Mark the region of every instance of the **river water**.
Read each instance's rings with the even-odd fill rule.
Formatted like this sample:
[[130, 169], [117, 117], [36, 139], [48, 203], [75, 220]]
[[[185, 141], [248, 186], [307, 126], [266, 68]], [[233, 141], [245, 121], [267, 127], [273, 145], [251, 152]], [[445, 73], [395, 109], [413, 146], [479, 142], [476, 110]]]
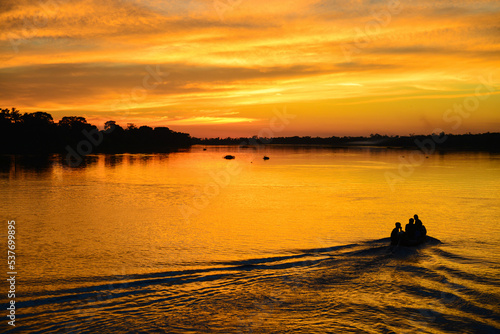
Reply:
[[[195, 146], [188, 150], [166, 154], [91, 155], [77, 168], [68, 167], [63, 156], [54, 155], [45, 159], [17, 156], [0, 156], [0, 210], [4, 276], [6, 272], [7, 221], [16, 221], [16, 327], [9, 326], [4, 315], [0, 327], [8, 332], [36, 333], [347, 333], [498, 333], [500, 329], [500, 154], [473, 152], [453, 152], [424, 155], [416, 151], [374, 148], [325, 148], [273, 146], [253, 148], [213, 146]], [[432, 237], [426, 245], [415, 248], [388, 248], [388, 237], [396, 221], [404, 224], [417, 213]], [[233, 160], [222, 159], [227, 153], [237, 157]]]

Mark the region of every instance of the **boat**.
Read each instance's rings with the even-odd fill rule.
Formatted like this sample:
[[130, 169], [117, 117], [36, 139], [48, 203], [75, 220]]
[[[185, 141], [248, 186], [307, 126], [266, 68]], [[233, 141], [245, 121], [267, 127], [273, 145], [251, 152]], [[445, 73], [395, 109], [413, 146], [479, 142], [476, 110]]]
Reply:
[[415, 247], [425, 243], [427, 241], [427, 237], [425, 236], [422, 237], [417, 239], [413, 239], [401, 238], [398, 244], [400, 246], [411, 247]]
[[411, 247], [415, 247], [420, 245], [426, 243], [427, 239], [427, 235], [425, 235], [416, 239], [410, 239], [404, 234], [406, 233], [402, 233], [399, 235], [399, 239], [396, 243], [393, 241], [391, 241], [391, 246], [398, 246]]
[[231, 160], [231, 159], [235, 159], [235, 156], [231, 155], [228, 155], [224, 156], [224, 159]]
[[269, 160], [270, 158], [266, 156], [264, 156], [263, 159], [265, 160]]
[[[440, 240], [430, 236], [426, 236], [425, 239], [417, 240], [407, 240], [399, 242], [400, 243], [393, 244], [389, 242], [389, 246], [388, 249], [393, 253], [397, 252], [400, 254], [413, 254], [422, 248], [425, 248], [430, 246], [434, 246], [442, 244]], [[384, 240], [391, 240], [388, 238]]]
[[[401, 223], [397, 222], [395, 223], [395, 227], [391, 233], [391, 246], [398, 246], [415, 247], [425, 243], [427, 240], [427, 230], [418, 217], [415, 213], [414, 218], [410, 218], [408, 223], [405, 228], [405, 231], [402, 230]], [[414, 221], [416, 222], [414, 225]]]

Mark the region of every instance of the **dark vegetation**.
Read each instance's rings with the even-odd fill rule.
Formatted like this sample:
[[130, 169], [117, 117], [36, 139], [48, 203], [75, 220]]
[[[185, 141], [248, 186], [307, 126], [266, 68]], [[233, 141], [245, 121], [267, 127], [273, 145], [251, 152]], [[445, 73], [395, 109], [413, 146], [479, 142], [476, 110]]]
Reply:
[[[466, 134], [456, 135], [443, 133], [430, 135], [386, 136], [388, 135], [373, 134], [368, 137], [361, 136], [327, 137], [328, 138], [304, 136], [261, 138], [254, 136], [250, 138], [246, 137], [234, 138], [205, 138], [203, 139], [193, 138], [193, 144], [212, 145], [236, 145], [249, 147], [266, 144], [296, 145], [318, 145], [336, 147], [369, 146], [385, 147], [390, 148], [398, 148], [421, 149], [425, 146], [427, 148], [433, 147], [437, 150], [475, 150], [496, 151], [500, 151], [500, 133], [488, 133], [479, 134]], [[434, 145], [429, 144], [432, 141]]]
[[85, 147], [86, 150], [90, 149], [92, 153], [155, 152], [167, 152], [177, 148], [191, 146], [191, 137], [187, 134], [173, 131], [166, 127], [159, 127], [153, 128], [146, 126], [137, 127], [130, 123], [125, 130], [113, 121], [105, 122], [105, 130], [100, 130], [94, 125], [88, 123], [84, 117], [71, 116], [62, 118], [59, 122], [55, 123], [51, 115], [45, 112], [26, 113], [22, 114], [13, 107], [12, 109], [0, 109], [0, 153], [42, 154], [47, 153], [66, 153], [68, 145], [75, 151], [83, 141], [90, 143], [90, 147]]
[[166, 127], [160, 127], [152, 128], [148, 126], [137, 127], [131, 123], [124, 129], [113, 121], [105, 122], [105, 130], [100, 130], [94, 125], [88, 123], [84, 117], [71, 116], [62, 118], [59, 122], [55, 122], [50, 114], [45, 112], [26, 113], [22, 114], [16, 108], [9, 109], [0, 109], [0, 153], [32, 154], [67, 153], [69, 148], [75, 150], [88, 148], [79, 145], [85, 141], [91, 144], [90, 152], [94, 153], [157, 152], [168, 152], [176, 148], [187, 147], [194, 144], [213, 145], [238, 145], [244, 147], [253, 147], [265, 144], [300, 145], [321, 145], [334, 147], [361, 146], [396, 147], [422, 149], [433, 147], [438, 150], [472, 150], [499, 151], [500, 143], [500, 133], [467, 134], [457, 135], [448, 134], [392, 136], [373, 134], [368, 137], [354, 137], [350, 136], [338, 137], [333, 136], [326, 138], [305, 136], [262, 138], [256, 136], [235, 138], [193, 138], [188, 134], [173, 131]]

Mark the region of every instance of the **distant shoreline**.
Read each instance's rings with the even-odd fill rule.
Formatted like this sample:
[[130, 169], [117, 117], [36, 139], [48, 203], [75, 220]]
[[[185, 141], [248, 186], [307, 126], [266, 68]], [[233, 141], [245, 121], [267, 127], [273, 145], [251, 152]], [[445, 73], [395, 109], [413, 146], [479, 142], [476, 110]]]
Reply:
[[[340, 145], [314, 144], [278, 144], [270, 143], [268, 144], [263, 144], [258, 146], [264, 147], [268, 146], [273, 147], [280, 147], [278, 146], [294, 148], [294, 147], [335, 149], [369, 149], [392, 150], [420, 150], [417, 146], [394, 146], [372, 145], [362, 145], [358, 144], [348, 145]], [[500, 149], [483, 148], [465, 147], [436, 147], [435, 151], [448, 152], [481, 152], [500, 153]], [[233, 144], [195, 144], [191, 146], [231, 146], [236, 147], [241, 145]], [[252, 147], [242, 148], [245, 149], [252, 149]], [[129, 152], [132, 153], [139, 153], [137, 152]]]
[[441, 134], [426, 135], [394, 136], [372, 135], [369, 137], [358, 136], [360, 137], [300, 137], [296, 136], [292, 137], [260, 138], [256, 137], [224, 138], [192, 138], [193, 145], [220, 145], [239, 146], [244, 149], [247, 148], [255, 148], [268, 145], [273, 146], [280, 145], [292, 147], [317, 147], [340, 148], [374, 148], [387, 149], [420, 150], [425, 153], [430, 154], [435, 151], [469, 151], [500, 152], [500, 133], [465, 134], [459, 135], [441, 133]]
[[367, 136], [321, 137], [301, 136], [267, 138], [259, 136], [231, 138], [196, 138], [187, 133], [176, 132], [166, 127], [135, 126], [134, 124], [128, 124], [127, 128], [123, 128], [111, 120], [106, 122], [104, 130], [99, 130], [95, 125], [89, 124], [84, 117], [72, 116], [63, 117], [59, 122], [55, 123], [52, 116], [45, 112], [26, 113], [22, 114], [16, 109], [0, 109], [0, 154], [38, 154], [67, 153], [68, 161], [78, 166], [82, 157], [94, 153], [143, 153], [166, 152], [195, 145], [232, 145], [242, 147], [259, 147], [265, 145], [315, 146], [338, 148], [373, 147], [391, 149], [419, 149], [425, 154], [431, 154], [435, 151], [477, 151], [500, 152], [500, 132], [476, 134], [447, 134], [443, 132], [438, 134], [424, 135], [393, 136], [374, 134]]

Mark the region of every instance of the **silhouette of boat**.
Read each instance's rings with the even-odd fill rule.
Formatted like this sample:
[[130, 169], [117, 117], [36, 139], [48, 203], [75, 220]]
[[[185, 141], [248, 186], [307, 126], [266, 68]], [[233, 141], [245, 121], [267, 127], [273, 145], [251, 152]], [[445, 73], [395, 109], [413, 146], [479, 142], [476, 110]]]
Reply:
[[270, 158], [266, 156], [264, 156], [263, 159], [265, 160], [269, 160]]
[[427, 236], [423, 236], [423, 237], [416, 239], [408, 239], [404, 237], [400, 239], [400, 240], [398, 244], [400, 246], [411, 247], [415, 247], [420, 245], [426, 243], [427, 240]]
[[235, 156], [231, 155], [228, 155], [224, 156], [224, 159], [231, 160], [231, 159], [235, 159]]

